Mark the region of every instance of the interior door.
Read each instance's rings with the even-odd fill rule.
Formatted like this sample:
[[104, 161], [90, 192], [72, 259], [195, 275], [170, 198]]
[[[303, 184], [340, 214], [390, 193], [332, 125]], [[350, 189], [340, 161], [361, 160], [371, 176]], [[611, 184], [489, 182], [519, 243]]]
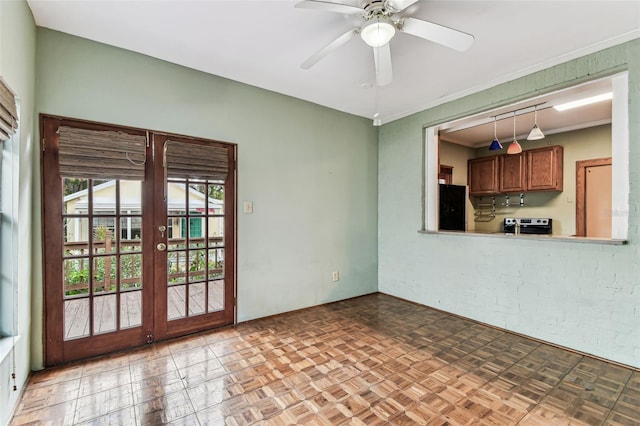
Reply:
[[603, 238], [611, 238], [611, 228], [612, 224], [611, 219], [612, 193], [612, 167], [609, 163], [608, 165], [590, 166], [586, 168], [585, 213], [585, 217], [586, 237]]
[[[213, 152], [216, 162], [200, 161], [201, 177], [185, 174], [176, 175], [178, 168], [167, 168], [163, 150], [169, 137], [142, 130], [47, 116], [41, 118], [43, 189], [43, 236], [45, 319], [45, 365], [53, 365], [137, 346], [159, 339], [177, 336], [232, 323], [234, 318], [235, 252], [235, 146], [219, 142], [172, 137], [180, 147], [199, 146], [206, 153]], [[177, 160], [198, 163], [187, 149]]]
[[612, 214], [612, 161], [609, 157], [576, 161], [576, 235], [584, 237], [605, 238], [611, 238]]

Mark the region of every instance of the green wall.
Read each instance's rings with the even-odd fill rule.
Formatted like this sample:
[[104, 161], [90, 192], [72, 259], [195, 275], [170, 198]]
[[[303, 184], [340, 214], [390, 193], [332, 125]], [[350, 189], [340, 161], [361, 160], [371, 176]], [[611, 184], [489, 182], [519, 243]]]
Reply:
[[[640, 54], [640, 40], [636, 39], [550, 68], [421, 112], [385, 125], [380, 129], [379, 140], [378, 248], [379, 268], [378, 279], [380, 291], [527, 335], [640, 368], [640, 261], [640, 167]], [[492, 109], [624, 70], [629, 72], [629, 221], [628, 244], [620, 246], [553, 241], [536, 241], [477, 236], [420, 233], [422, 212], [423, 146], [424, 128]]]
[[[17, 331], [16, 339], [0, 339], [0, 424], [6, 424], [16, 405], [30, 370], [31, 302], [31, 290], [32, 271], [39, 268], [39, 258], [32, 255], [32, 243], [37, 238], [32, 233], [31, 211], [34, 194], [32, 185], [36, 139], [33, 133], [35, 127], [34, 110], [36, 31], [31, 13], [25, 1], [0, 1], [0, 75], [15, 92], [19, 104], [20, 130], [3, 148], [2, 215], [2, 252], [0, 281], [0, 316], [4, 333], [13, 329], [13, 313], [15, 308]], [[9, 378], [15, 364], [17, 391], [12, 390], [13, 381]], [[12, 279], [17, 280], [17, 291], [14, 299], [11, 283]], [[11, 346], [14, 350], [7, 353], [6, 349]]]
[[[248, 199], [254, 203], [254, 214], [238, 213], [238, 320], [243, 321], [377, 291], [377, 129], [367, 120], [296, 99], [182, 67], [135, 53], [38, 27], [37, 36], [37, 112], [132, 126], [238, 143], [238, 206]], [[42, 282], [34, 283], [34, 312], [41, 313]], [[34, 337], [33, 366], [42, 366], [42, 346]], [[340, 282], [331, 282], [332, 271], [340, 271]], [[40, 327], [42, 318], [34, 314], [34, 323]], [[36, 328], [33, 336], [42, 336], [42, 328]]]

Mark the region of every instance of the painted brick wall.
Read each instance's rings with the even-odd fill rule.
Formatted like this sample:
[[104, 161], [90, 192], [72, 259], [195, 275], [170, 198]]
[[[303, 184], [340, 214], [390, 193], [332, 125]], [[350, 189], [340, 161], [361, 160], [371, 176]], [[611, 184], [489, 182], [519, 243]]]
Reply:
[[[636, 40], [588, 55], [413, 115], [381, 127], [379, 137], [379, 255], [379, 291], [407, 299], [510, 330], [640, 368], [640, 166], [640, 40]], [[622, 70], [629, 71], [630, 203], [628, 245], [620, 246], [551, 241], [547, 242], [462, 235], [418, 234], [421, 222], [422, 128], [562, 88]]]

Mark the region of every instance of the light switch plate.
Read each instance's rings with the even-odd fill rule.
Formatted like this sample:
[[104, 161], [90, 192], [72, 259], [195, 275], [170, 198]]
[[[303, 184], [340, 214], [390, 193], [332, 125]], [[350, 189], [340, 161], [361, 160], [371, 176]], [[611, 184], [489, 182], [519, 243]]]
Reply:
[[245, 214], [252, 214], [253, 212], [253, 202], [251, 201], [244, 201], [244, 207], [243, 209]]

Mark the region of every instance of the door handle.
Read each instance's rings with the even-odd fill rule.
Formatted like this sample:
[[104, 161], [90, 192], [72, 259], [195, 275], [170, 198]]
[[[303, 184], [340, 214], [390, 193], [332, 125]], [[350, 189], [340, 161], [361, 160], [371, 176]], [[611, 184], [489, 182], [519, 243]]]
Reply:
[[160, 230], [161, 236], [163, 239], [164, 237], [164, 232], [166, 231], [166, 227], [165, 225], [161, 225], [159, 226], [158, 227], [159, 232]]
[[158, 251], [165, 251], [167, 247], [165, 243], [158, 243], [157, 246]]

